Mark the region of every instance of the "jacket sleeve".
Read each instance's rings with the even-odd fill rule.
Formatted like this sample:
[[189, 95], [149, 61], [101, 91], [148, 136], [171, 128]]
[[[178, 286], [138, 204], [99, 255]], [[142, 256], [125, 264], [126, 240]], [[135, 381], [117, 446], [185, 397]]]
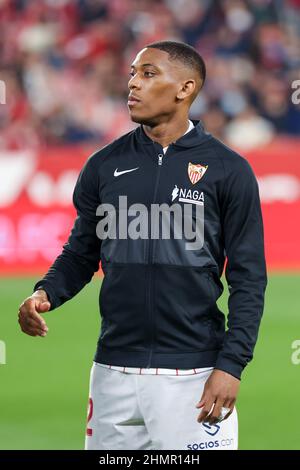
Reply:
[[224, 246], [227, 259], [225, 274], [229, 289], [228, 309], [229, 309], [227, 329], [223, 346], [219, 354], [215, 368], [225, 371], [239, 379], [243, 369], [252, 359], [264, 306], [264, 295], [267, 282], [264, 246], [263, 226], [258, 186], [255, 176], [248, 162], [240, 157], [236, 158], [234, 168], [228, 172], [222, 198], [222, 222]]
[[91, 279], [93, 275], [99, 268], [101, 241], [96, 234], [96, 226], [98, 221], [96, 215], [96, 209], [100, 203], [99, 196], [99, 189], [98, 172], [95, 163], [95, 159], [92, 155], [87, 161], [80, 173], [73, 194], [73, 202], [77, 212], [77, 216], [67, 242], [64, 245], [61, 253], [56, 259], [43, 279], [37, 282], [34, 287], [34, 291], [38, 288], [43, 288], [47, 293], [51, 306], [51, 311], [76, 295]]

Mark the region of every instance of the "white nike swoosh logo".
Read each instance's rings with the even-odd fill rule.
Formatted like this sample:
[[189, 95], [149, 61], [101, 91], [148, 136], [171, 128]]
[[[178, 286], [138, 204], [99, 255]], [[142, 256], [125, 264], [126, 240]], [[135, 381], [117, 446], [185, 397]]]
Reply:
[[114, 173], [114, 177], [117, 177], [123, 174], [137, 170], [140, 167], [136, 167], [136, 168], [120, 171], [119, 172], [117, 167], [117, 169], [115, 169]]

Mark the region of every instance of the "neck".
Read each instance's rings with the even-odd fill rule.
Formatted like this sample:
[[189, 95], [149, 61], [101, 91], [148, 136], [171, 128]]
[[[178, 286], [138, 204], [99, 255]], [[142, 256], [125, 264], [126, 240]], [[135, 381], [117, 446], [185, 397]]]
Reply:
[[162, 147], [165, 147], [179, 139], [187, 131], [189, 124], [188, 115], [169, 122], [160, 123], [156, 125], [152, 126], [147, 125], [143, 125], [143, 128], [147, 136], [152, 140], [162, 145]]

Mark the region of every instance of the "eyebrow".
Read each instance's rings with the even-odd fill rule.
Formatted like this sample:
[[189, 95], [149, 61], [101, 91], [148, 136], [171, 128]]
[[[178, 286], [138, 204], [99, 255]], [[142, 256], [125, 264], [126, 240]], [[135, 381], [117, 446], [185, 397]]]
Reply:
[[[159, 67], [158, 67], [155, 65], [151, 63], [144, 63], [146, 64], [142, 64], [140, 67], [152, 66], [153, 67], [157, 69], [158, 70], [160, 70]], [[137, 67], [133, 65], [129, 66], [132, 68], [136, 68]]]

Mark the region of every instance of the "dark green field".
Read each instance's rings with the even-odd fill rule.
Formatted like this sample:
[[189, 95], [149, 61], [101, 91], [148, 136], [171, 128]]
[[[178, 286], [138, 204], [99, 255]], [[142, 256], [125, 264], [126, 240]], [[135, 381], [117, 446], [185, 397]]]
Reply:
[[[88, 380], [99, 329], [98, 308], [98, 292], [101, 280], [97, 278], [75, 298], [57, 310], [45, 315], [50, 332], [46, 338], [33, 338], [20, 333], [17, 321], [18, 306], [25, 297], [30, 295], [34, 279], [18, 278], [2, 279], [0, 281], [0, 339], [6, 343], [7, 364], [0, 366], [0, 449], [83, 449], [88, 392]], [[240, 449], [300, 449], [300, 436], [299, 429], [300, 365], [292, 365], [291, 358], [293, 341], [300, 338], [300, 274], [273, 274], [269, 279], [265, 313], [254, 358], [244, 373], [238, 403], [240, 431]], [[220, 302], [225, 311], [226, 299], [225, 294]]]

